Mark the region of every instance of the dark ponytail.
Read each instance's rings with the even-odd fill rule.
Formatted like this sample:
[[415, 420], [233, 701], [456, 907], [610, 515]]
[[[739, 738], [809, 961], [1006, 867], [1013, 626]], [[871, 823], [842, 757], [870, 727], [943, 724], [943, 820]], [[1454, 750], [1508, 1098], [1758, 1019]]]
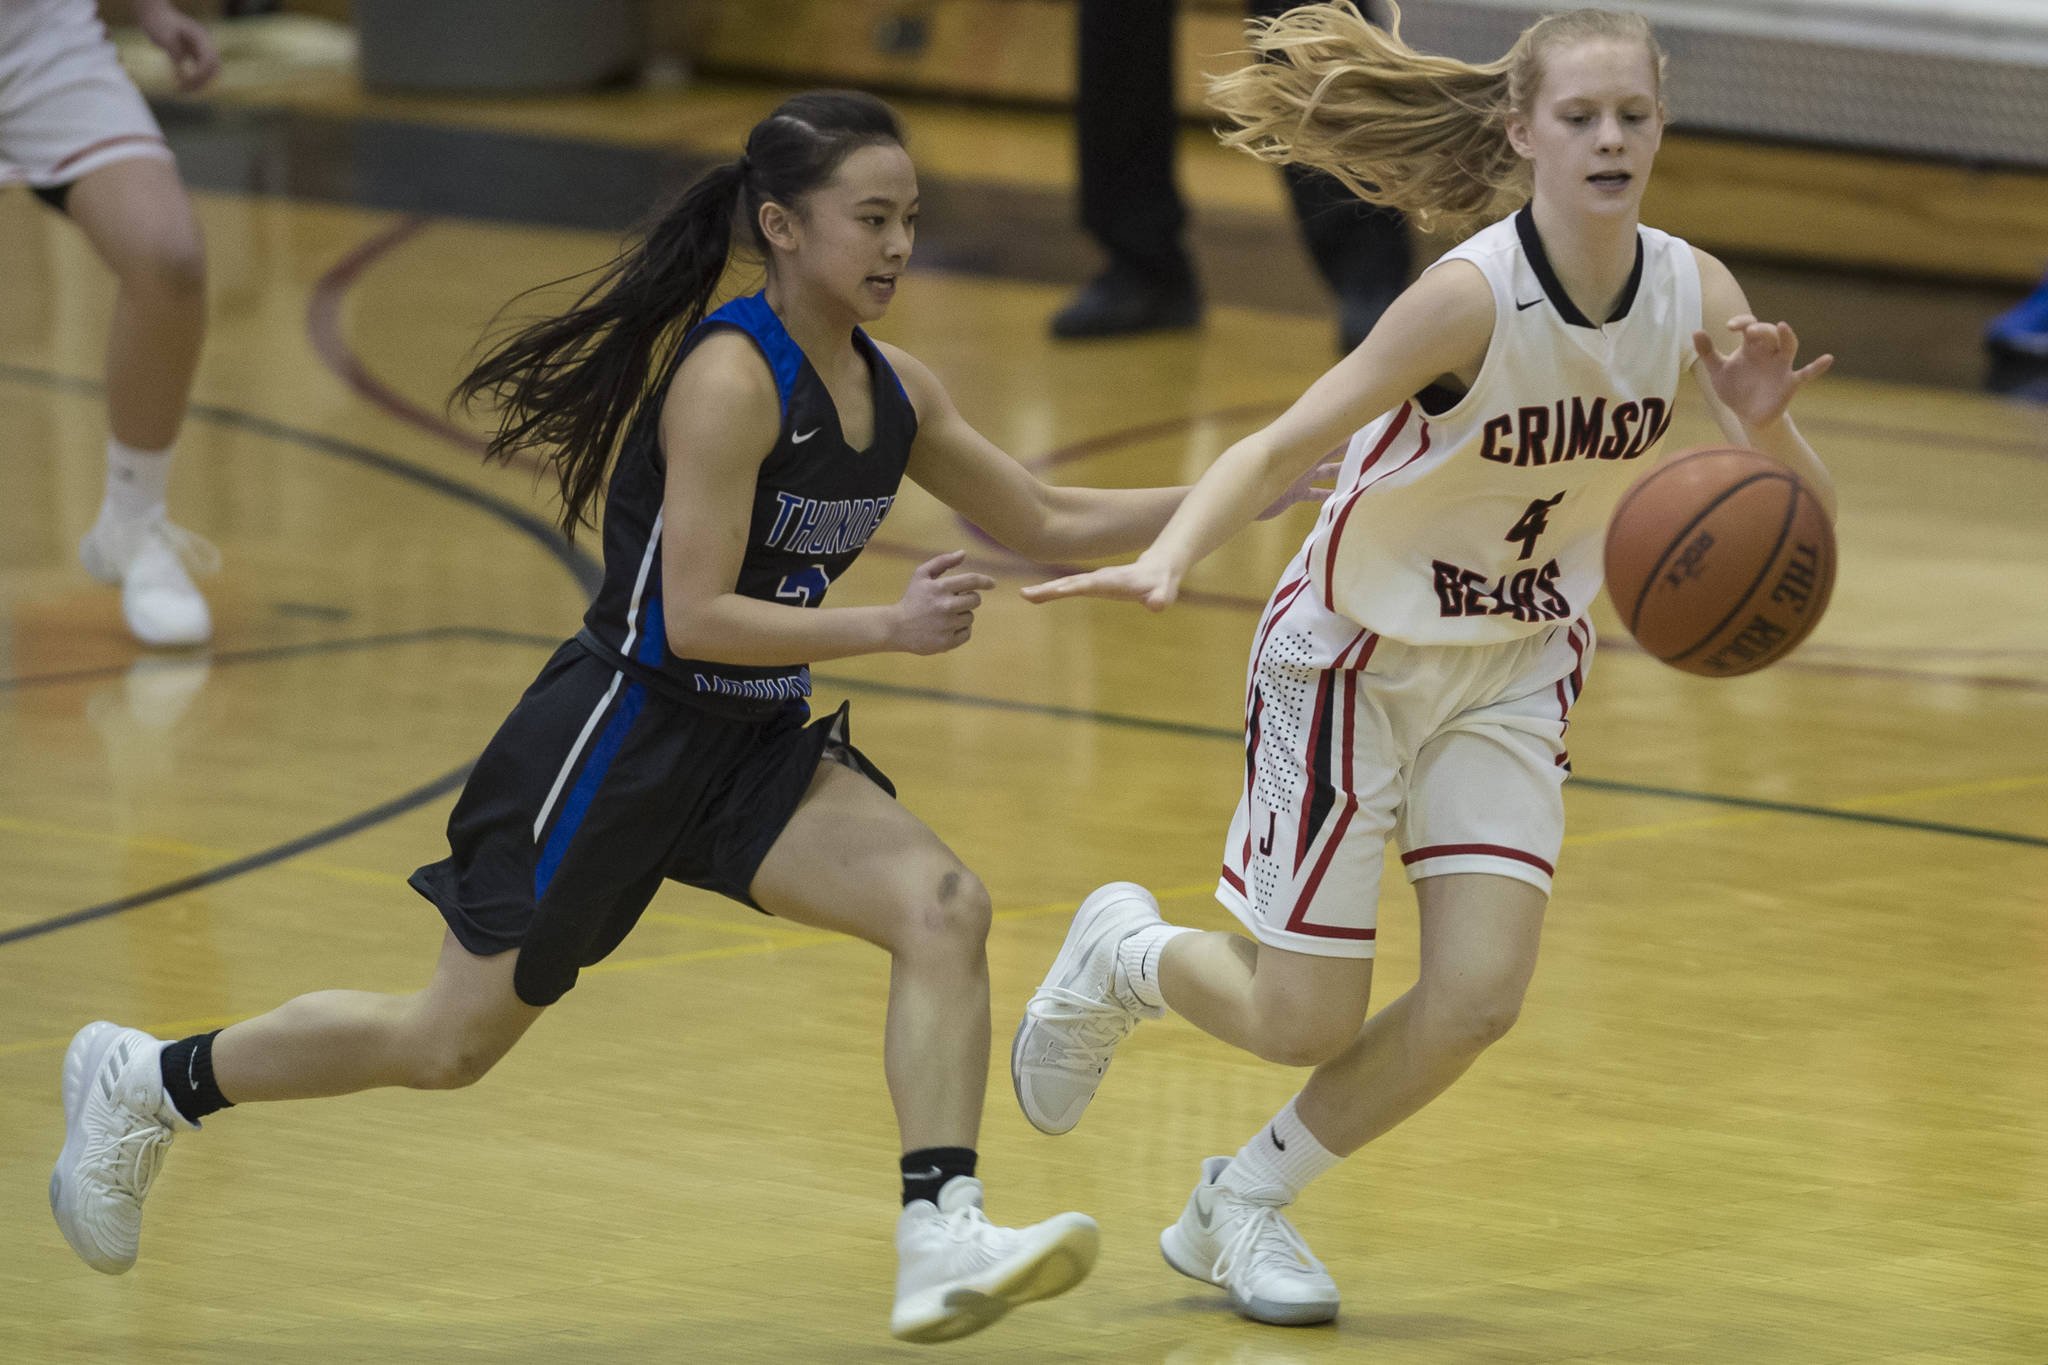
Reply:
[[633, 243], [605, 266], [568, 312], [524, 328], [494, 347], [456, 387], [451, 401], [467, 406], [484, 395], [499, 409], [499, 427], [484, 458], [509, 463], [519, 452], [532, 451], [556, 472], [562, 501], [560, 524], [567, 535], [594, 521], [589, 513], [623, 432], [647, 394], [650, 377], [706, 314], [732, 250], [735, 225], [744, 226], [746, 247], [765, 260], [769, 248], [759, 229], [759, 209], [770, 200], [798, 210], [801, 197], [829, 181], [847, 156], [864, 145], [903, 143], [902, 127], [886, 103], [860, 92], [824, 91], [791, 97], [751, 130], [741, 159], [716, 167], [691, 184]]

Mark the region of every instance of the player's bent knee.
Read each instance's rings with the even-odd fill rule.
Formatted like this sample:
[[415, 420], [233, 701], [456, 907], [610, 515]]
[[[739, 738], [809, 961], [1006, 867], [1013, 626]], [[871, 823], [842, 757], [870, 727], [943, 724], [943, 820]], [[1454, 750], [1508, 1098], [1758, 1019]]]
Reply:
[[992, 902], [986, 889], [974, 872], [956, 864], [935, 871], [922, 880], [923, 891], [909, 919], [910, 935], [901, 948], [981, 953], [985, 947], [992, 920]]
[[1436, 1032], [1446, 1045], [1454, 1051], [1476, 1054], [1502, 1039], [1519, 1019], [1521, 993], [1504, 991], [1463, 997], [1439, 1012]]
[[448, 1090], [465, 1088], [481, 1080], [504, 1054], [507, 1049], [493, 1045], [444, 1039], [431, 1045], [414, 1060], [411, 1088], [431, 1090]]
[[206, 261], [202, 241], [195, 235], [171, 234], [153, 240], [136, 254], [123, 275], [132, 282], [162, 295], [186, 298], [203, 298], [206, 284]]
[[1362, 1021], [1347, 1017], [1309, 1017], [1270, 1021], [1260, 1030], [1256, 1052], [1264, 1059], [1282, 1065], [1296, 1067], [1314, 1067], [1335, 1059], [1355, 1040]]

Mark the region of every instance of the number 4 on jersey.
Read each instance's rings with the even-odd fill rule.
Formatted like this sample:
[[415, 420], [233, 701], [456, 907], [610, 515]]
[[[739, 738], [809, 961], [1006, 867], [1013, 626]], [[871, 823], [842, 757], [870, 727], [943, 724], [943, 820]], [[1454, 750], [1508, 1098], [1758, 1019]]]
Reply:
[[800, 606], [809, 606], [820, 600], [829, 586], [830, 578], [823, 564], [813, 564], [802, 570], [785, 576], [776, 589], [775, 595], [778, 600], [788, 601]]
[[1523, 547], [1518, 559], [1525, 560], [1532, 558], [1537, 541], [1547, 528], [1548, 512], [1563, 500], [1565, 493], [1561, 492], [1551, 498], [1532, 501], [1504, 538], [1508, 542], [1520, 542]]

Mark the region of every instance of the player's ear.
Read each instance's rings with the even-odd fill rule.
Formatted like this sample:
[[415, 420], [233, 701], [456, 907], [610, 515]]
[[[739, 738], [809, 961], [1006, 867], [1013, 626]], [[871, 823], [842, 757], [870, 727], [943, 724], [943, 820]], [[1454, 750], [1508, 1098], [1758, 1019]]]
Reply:
[[800, 219], [784, 205], [769, 199], [760, 206], [757, 221], [762, 237], [773, 247], [787, 251], [796, 249], [800, 238]]
[[1526, 114], [1511, 112], [1507, 117], [1504, 128], [1511, 147], [1523, 160], [1533, 160], [1533, 145], [1530, 134], [1530, 119]]

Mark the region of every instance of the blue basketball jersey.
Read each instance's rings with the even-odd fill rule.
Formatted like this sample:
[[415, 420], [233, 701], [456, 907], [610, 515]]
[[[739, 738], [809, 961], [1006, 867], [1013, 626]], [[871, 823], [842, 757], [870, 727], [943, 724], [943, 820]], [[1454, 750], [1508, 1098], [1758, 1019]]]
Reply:
[[578, 637], [583, 644], [648, 686], [721, 711], [763, 715], [792, 704], [805, 706], [812, 682], [807, 665], [749, 666], [680, 658], [668, 649], [663, 623], [660, 565], [665, 457], [660, 444], [660, 408], [681, 360], [717, 328], [741, 330], [758, 346], [774, 375], [782, 406], [782, 428], [757, 477], [746, 547], [734, 592], [802, 609], [822, 606], [830, 585], [854, 562], [895, 501], [917, 426], [916, 414], [894, 371], [869, 337], [856, 328], [853, 342], [867, 361], [874, 412], [874, 436], [863, 451], [848, 446], [829, 390], [761, 293], [733, 300], [712, 313], [687, 337], [631, 424], [609, 484], [603, 527], [605, 578]]

